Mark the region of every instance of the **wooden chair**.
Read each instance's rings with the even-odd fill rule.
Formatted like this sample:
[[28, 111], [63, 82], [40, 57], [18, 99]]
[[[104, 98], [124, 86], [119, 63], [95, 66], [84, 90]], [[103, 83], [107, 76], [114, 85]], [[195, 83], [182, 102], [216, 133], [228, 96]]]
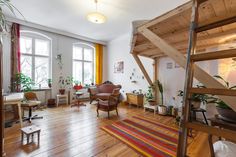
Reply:
[[27, 101], [21, 105], [24, 111], [26, 108], [29, 112], [29, 113], [28, 117], [25, 117], [24, 120], [28, 120], [30, 123], [32, 119], [41, 119], [44, 117], [40, 117], [37, 115], [32, 116], [32, 110], [34, 110], [40, 108], [41, 110], [41, 103], [38, 99], [36, 94], [33, 92], [28, 92], [24, 94], [24, 96]]
[[112, 111], [116, 110], [117, 115], [118, 117], [118, 111], [117, 107], [119, 102], [119, 97], [115, 96], [110, 96], [108, 100], [104, 101], [105, 100], [98, 99], [97, 110], [97, 116], [99, 116], [99, 110], [104, 111], [108, 113], [108, 118], [110, 118], [110, 116], [109, 112]]

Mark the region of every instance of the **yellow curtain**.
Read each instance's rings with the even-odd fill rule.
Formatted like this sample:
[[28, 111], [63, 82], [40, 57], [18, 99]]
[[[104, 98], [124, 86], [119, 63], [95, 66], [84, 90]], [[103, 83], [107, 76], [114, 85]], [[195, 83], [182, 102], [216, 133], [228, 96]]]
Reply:
[[100, 84], [102, 83], [103, 67], [103, 45], [99, 44], [95, 44], [96, 54], [96, 84]]

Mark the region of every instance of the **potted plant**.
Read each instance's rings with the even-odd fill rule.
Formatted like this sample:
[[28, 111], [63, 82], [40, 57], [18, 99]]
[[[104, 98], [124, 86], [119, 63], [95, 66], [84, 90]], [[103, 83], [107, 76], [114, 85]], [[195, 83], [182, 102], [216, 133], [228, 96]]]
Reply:
[[25, 92], [32, 91], [32, 86], [33, 88], [34, 83], [31, 78], [27, 76], [22, 73], [17, 73], [15, 79], [16, 77], [16, 81], [14, 83], [14, 91], [18, 92], [22, 91]]
[[158, 87], [158, 89], [160, 93], [161, 101], [160, 105], [158, 105], [158, 113], [162, 115], [166, 115], [167, 113], [167, 108], [168, 107], [164, 106], [164, 95], [163, 94], [164, 92], [162, 83], [158, 80], [155, 82], [157, 89]]
[[48, 79], [48, 87], [51, 88], [52, 86], [52, 79]]
[[[199, 109], [201, 105], [201, 103], [206, 104], [208, 103], [209, 96], [207, 94], [203, 94], [193, 93], [191, 96], [190, 100], [191, 102], [191, 107], [195, 109]], [[182, 90], [179, 90], [178, 92], [178, 96], [183, 97], [184, 93]], [[201, 85], [196, 85], [198, 89], [199, 88], [206, 88], [205, 86]]]
[[73, 86], [74, 90], [76, 90], [77, 91], [83, 88], [80, 82], [76, 80], [74, 82], [74, 88]]
[[[212, 103], [216, 103], [216, 108], [218, 112], [221, 117], [222, 118], [227, 121], [234, 122], [236, 122], [236, 112], [231, 108], [223, 101], [217, 97], [213, 96], [211, 97], [209, 97], [209, 102]], [[224, 82], [226, 88], [231, 89], [231, 90], [236, 89], [236, 85], [230, 87], [229, 82], [228, 82], [221, 77], [222, 76], [216, 75], [214, 77], [222, 81], [223, 82]]]
[[153, 92], [153, 88], [150, 86], [149, 85], [147, 93], [145, 95], [146, 100], [148, 101], [149, 105], [153, 105], [152, 106], [156, 105], [156, 101], [154, 99]]
[[59, 92], [62, 96], [63, 94], [64, 96], [66, 89], [67, 88], [71, 89], [73, 84], [73, 77], [68, 76], [65, 78], [62, 76], [60, 76], [59, 79], [59, 83], [60, 87]]

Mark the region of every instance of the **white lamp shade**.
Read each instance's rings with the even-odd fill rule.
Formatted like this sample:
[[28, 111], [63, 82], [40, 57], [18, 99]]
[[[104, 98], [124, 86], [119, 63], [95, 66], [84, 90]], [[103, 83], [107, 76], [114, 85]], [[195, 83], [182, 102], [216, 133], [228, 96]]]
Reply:
[[104, 23], [105, 23], [106, 19], [106, 18], [103, 14], [96, 12], [91, 12], [93, 13], [89, 13], [87, 16], [87, 20], [91, 22], [99, 24]]

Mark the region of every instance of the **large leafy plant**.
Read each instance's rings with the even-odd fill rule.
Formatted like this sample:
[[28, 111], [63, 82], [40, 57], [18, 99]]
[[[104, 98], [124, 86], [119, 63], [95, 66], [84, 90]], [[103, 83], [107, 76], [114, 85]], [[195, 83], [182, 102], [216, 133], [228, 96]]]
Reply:
[[158, 80], [156, 80], [155, 84], [158, 89], [160, 93], [161, 99], [161, 106], [164, 106], [164, 94], [163, 96], [164, 92], [162, 83]]
[[0, 0], [0, 32], [8, 31], [7, 30], [7, 21], [5, 16], [3, 12], [3, 7], [9, 8], [8, 9], [12, 12], [11, 13], [15, 15], [15, 11], [17, 11], [23, 18], [23, 16], [17, 8], [12, 5], [10, 0]]
[[31, 78], [27, 76], [22, 73], [17, 73], [16, 76], [16, 81], [14, 82], [14, 86], [15, 90], [13, 91], [21, 91], [26, 92], [31, 91], [33, 86], [34, 86], [34, 83]]

